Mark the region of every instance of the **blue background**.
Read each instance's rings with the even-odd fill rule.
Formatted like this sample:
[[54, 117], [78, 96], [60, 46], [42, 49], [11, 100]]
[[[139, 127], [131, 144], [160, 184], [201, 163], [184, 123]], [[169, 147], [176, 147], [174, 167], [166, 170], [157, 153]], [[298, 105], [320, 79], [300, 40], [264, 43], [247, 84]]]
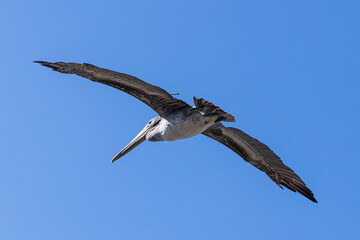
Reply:
[[[360, 1], [101, 1], [65, 1], [2, 1], [0, 9], [1, 48], [0, 125], [0, 190], [0, 239], [155, 239], [359, 239], [360, 215], [359, 161], [360, 83]], [[299, 174], [315, 195], [320, 204], [314, 204], [299, 194], [278, 188], [268, 177], [222, 145], [202, 135], [176, 142], [145, 143], [112, 165], [110, 159], [135, 136], [156, 113], [139, 101], [115, 89], [76, 76], [62, 75], [33, 63], [34, 60], [86, 62], [137, 76], [172, 93], [181, 92], [180, 98], [192, 104], [192, 96], [203, 97], [236, 116], [238, 122], [225, 124], [239, 128], [268, 145], [293, 169]]]

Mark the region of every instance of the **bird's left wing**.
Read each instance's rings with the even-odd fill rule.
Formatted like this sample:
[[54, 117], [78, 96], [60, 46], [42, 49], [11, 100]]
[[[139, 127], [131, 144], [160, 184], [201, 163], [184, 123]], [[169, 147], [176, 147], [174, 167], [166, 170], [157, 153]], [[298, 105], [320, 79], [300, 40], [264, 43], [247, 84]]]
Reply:
[[35, 61], [35, 62], [59, 72], [69, 74], [75, 74], [89, 79], [93, 81], [105, 84], [125, 92], [137, 98], [149, 106], [161, 116], [167, 115], [175, 111], [189, 106], [188, 104], [171, 96], [168, 92], [156, 86], [147, 83], [133, 76], [97, 67], [93, 65], [85, 63], [82, 64], [74, 63], [57, 62], [53, 63], [41, 61]]
[[285, 165], [279, 157], [269, 148], [267, 146], [256, 139], [251, 137], [238, 129], [230, 127], [224, 127], [222, 124], [218, 123], [212, 126], [203, 132], [203, 134], [225, 145], [239, 155], [246, 161], [267, 174], [278, 186], [282, 185], [293, 191], [298, 192], [307, 198], [314, 202], [317, 202], [312, 192], [295, 172]]

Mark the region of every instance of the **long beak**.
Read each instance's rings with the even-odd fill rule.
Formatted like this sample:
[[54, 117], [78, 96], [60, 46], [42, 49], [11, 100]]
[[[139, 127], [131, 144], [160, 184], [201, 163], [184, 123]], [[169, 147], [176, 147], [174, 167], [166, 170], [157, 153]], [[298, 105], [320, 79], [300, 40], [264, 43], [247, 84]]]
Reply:
[[111, 161], [112, 163], [125, 155], [136, 147], [140, 144], [146, 140], [146, 134], [148, 133], [152, 126], [150, 125], [151, 126], [146, 126], [131, 142], [116, 155]]

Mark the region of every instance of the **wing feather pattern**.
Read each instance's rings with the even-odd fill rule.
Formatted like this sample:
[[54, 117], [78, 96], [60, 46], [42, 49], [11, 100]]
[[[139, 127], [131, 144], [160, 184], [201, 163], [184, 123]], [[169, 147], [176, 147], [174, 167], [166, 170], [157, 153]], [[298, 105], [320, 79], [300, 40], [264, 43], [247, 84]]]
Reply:
[[312, 201], [318, 203], [312, 192], [294, 171], [285, 165], [279, 157], [268, 147], [256, 139], [251, 137], [238, 129], [230, 127], [224, 127], [222, 124], [218, 123], [205, 130], [202, 134], [203, 134], [221, 143], [229, 148], [242, 157], [246, 161], [267, 174], [278, 186], [282, 185], [294, 192], [298, 192]]
[[156, 86], [147, 83], [133, 76], [97, 67], [93, 65], [85, 63], [82, 64], [74, 63], [57, 62], [53, 63], [42, 61], [35, 61], [35, 62], [59, 72], [67, 74], [75, 74], [89, 79], [95, 82], [99, 82], [118, 89], [127, 93], [140, 100], [149, 106], [161, 116], [166, 115], [183, 108], [190, 107], [188, 104], [171, 96], [168, 92]]

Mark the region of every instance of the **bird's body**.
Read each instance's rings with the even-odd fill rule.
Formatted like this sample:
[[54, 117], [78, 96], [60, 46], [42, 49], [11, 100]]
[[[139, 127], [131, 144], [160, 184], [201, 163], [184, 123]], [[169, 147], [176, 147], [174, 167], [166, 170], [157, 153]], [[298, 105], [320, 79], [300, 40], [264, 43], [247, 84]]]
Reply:
[[120, 158], [146, 140], [151, 142], [162, 141], [173, 141], [181, 139], [185, 139], [200, 134], [207, 136], [221, 143], [232, 150], [239, 155], [246, 161], [267, 174], [279, 187], [284, 186], [292, 191], [297, 192], [314, 202], [317, 202], [312, 192], [294, 171], [287, 167], [273, 151], [264, 144], [256, 139], [251, 137], [240, 130], [235, 128], [223, 126], [220, 122], [235, 122], [235, 117], [220, 108], [202, 98], [198, 99], [194, 97], [194, 108], [186, 103], [174, 97], [163, 89], [147, 83], [133, 76], [108, 70], [84, 63], [83, 64], [58, 62], [53, 63], [38, 61], [36, 62], [61, 73], [74, 74], [87, 78], [93, 81], [105, 84], [125, 92], [137, 98], [149, 106], [160, 115], [150, 120], [139, 134], [112, 159], [112, 162]]
[[152, 141], [172, 141], [189, 138], [197, 135], [203, 132], [209, 127], [215, 123], [217, 117], [208, 116], [204, 116], [195, 108], [187, 108], [168, 116], [161, 117], [159, 124], [149, 133], [152, 133], [147, 140]]

